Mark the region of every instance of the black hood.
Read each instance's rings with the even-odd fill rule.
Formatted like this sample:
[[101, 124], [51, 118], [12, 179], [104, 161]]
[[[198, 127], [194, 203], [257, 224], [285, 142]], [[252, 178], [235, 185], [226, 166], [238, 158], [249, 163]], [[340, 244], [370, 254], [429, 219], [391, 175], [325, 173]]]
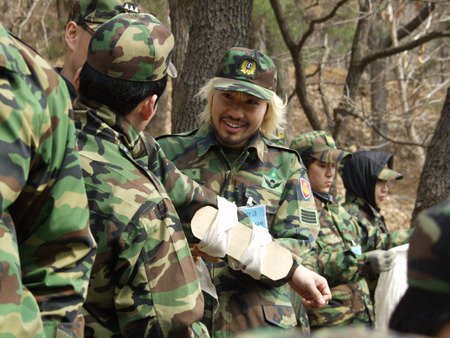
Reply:
[[343, 175], [342, 175], [344, 186], [347, 192], [363, 199], [378, 211], [379, 209], [376, 204], [375, 199], [375, 186], [377, 182], [379, 174], [386, 165], [389, 169], [393, 169], [393, 155], [386, 152], [376, 151], [360, 151], [354, 153], [353, 156], [345, 161], [343, 167]]

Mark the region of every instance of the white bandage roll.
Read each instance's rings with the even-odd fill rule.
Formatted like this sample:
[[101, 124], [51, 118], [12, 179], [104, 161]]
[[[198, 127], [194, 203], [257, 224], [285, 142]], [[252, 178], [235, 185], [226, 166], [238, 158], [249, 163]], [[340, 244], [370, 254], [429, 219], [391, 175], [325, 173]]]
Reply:
[[243, 267], [243, 271], [255, 279], [260, 279], [262, 274], [263, 261], [265, 254], [265, 247], [272, 242], [272, 238], [270, 234], [267, 229], [263, 227], [257, 226], [254, 223], [253, 226], [252, 237], [249, 245], [240, 258], [239, 261]]
[[237, 210], [235, 203], [227, 201], [224, 197], [217, 196], [218, 207], [218, 211], [213, 223], [209, 228], [200, 242], [197, 246], [199, 250], [213, 257], [225, 257], [229, 241], [229, 231], [238, 223]]

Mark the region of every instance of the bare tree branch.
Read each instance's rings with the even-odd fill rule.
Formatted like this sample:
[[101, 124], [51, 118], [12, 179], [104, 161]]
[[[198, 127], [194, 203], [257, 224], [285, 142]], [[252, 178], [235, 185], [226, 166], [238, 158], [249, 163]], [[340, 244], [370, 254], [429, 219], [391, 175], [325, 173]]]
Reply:
[[394, 55], [404, 51], [412, 49], [434, 39], [445, 37], [450, 37], [450, 30], [440, 31], [435, 30], [414, 40], [405, 43], [397, 46], [378, 51], [368, 55], [361, 59], [358, 65], [359, 67], [364, 68], [369, 64], [374, 61], [378, 59]]
[[[435, 8], [435, 4], [430, 2], [425, 4], [424, 8], [420, 11], [418, 15], [405, 25], [397, 30], [397, 33], [396, 33], [398, 41], [409, 35], [427, 19], [431, 13]], [[382, 42], [382, 46], [388, 47], [393, 45], [392, 36], [387, 36]]]
[[319, 91], [323, 106], [326, 117], [329, 130], [333, 130], [332, 121], [332, 114], [329, 103], [328, 98], [325, 92], [324, 85], [324, 66], [326, 63], [330, 50], [328, 44], [328, 35], [325, 35], [324, 40], [324, 51], [322, 59], [318, 67], [319, 71]]
[[34, 0], [25, 18], [21, 23], [19, 26], [18, 37], [21, 38], [22, 32], [23, 27], [27, 24], [35, 10], [36, 7], [39, 2], [39, 0]]

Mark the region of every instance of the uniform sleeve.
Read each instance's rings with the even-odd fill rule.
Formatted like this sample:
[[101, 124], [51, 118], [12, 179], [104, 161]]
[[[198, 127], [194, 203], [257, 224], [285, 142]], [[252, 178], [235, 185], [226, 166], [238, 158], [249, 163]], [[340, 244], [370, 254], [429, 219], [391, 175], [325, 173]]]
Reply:
[[311, 190], [305, 191], [310, 187], [308, 178], [306, 172], [301, 166], [297, 158], [293, 156], [290, 163], [285, 167], [291, 168], [290, 175], [284, 187], [277, 210], [274, 217], [270, 231], [272, 235], [277, 242], [291, 251], [293, 255], [294, 261], [298, 264], [302, 264], [303, 256], [307, 257], [319, 230], [317, 215], [317, 211]]
[[[38, 101], [29, 89], [32, 85], [28, 84], [24, 76], [11, 73], [10, 78], [0, 78], [0, 164], [0, 201], [1, 205], [0, 236], [0, 260], [1, 264], [0, 279], [0, 299], [10, 299], [0, 305], [0, 322], [14, 322], [14, 325], [0, 325], [1, 329], [20, 330], [7, 333], [22, 335], [39, 335], [43, 326], [46, 337], [54, 337], [57, 331], [72, 336], [82, 333], [82, 318], [78, 313], [85, 298], [93, 256], [94, 243], [87, 224], [88, 218], [87, 201], [78, 156], [75, 150], [75, 130], [69, 116], [70, 103], [64, 86], [55, 75], [56, 83], [49, 81], [48, 85], [56, 87], [47, 88], [45, 98], [43, 88]], [[13, 90], [9, 84], [11, 80], [16, 83]]]
[[[114, 302], [121, 335], [128, 337], [142, 337], [171, 336], [175, 337], [192, 336], [193, 332], [207, 330], [199, 321], [203, 315], [204, 304], [194, 265], [187, 242], [176, 222], [176, 215], [160, 215], [151, 210], [142, 217], [138, 225], [132, 224], [124, 229], [120, 244], [115, 274], [118, 280], [115, 292]], [[159, 207], [155, 209], [163, 210], [163, 207]]]

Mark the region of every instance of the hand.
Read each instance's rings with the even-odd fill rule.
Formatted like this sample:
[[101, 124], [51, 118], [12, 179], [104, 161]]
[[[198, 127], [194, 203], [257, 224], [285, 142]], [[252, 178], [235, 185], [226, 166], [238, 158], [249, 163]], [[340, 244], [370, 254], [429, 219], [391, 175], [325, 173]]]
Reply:
[[331, 299], [331, 292], [328, 285], [327, 280], [323, 277], [301, 265], [299, 265], [295, 271], [289, 284], [293, 290], [303, 297], [303, 304], [308, 308], [318, 308], [326, 305]]
[[368, 254], [368, 258], [372, 271], [376, 273], [380, 273], [383, 272], [388, 271], [392, 268], [394, 260], [394, 257], [392, 251], [380, 250], [373, 250], [375, 251], [370, 251]]

